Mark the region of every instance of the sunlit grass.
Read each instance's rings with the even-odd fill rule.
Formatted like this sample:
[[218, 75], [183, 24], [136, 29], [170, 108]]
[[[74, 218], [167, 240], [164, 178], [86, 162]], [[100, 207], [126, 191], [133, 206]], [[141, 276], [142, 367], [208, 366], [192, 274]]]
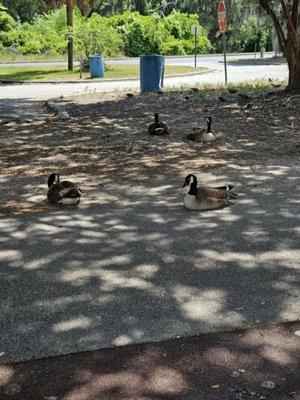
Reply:
[[[79, 68], [77, 66], [73, 71], [69, 71], [64, 67], [34, 67], [18, 67], [0, 68], [0, 79], [5, 80], [26, 80], [30, 81], [35, 80], [76, 80], [80, 78]], [[139, 78], [139, 65], [108, 65], [106, 68], [105, 79], [132, 78]], [[181, 74], [186, 73], [203, 72], [207, 70], [207, 68], [196, 68], [188, 66], [166, 65], [166, 75]], [[85, 80], [90, 79], [90, 72], [83, 72], [82, 78]]]
[[[255, 79], [257, 80], [252, 80], [235, 83], [230, 83], [227, 85], [223, 83], [204, 83], [196, 85], [183, 85], [179, 88], [175, 89], [171, 87], [165, 89], [168, 91], [171, 92], [187, 92], [191, 91], [191, 88], [197, 88], [199, 91], [195, 93], [191, 93], [192, 96], [200, 96], [204, 99], [216, 98], [217, 96], [224, 95], [229, 98], [232, 97], [236, 97], [236, 94], [232, 94], [228, 91], [235, 90], [239, 93], [243, 93], [252, 96], [256, 96], [264, 93], [267, 91], [283, 90], [287, 86], [287, 81], [275, 80], [271, 83], [268, 79]], [[271, 84], [275, 84], [276, 88]]]

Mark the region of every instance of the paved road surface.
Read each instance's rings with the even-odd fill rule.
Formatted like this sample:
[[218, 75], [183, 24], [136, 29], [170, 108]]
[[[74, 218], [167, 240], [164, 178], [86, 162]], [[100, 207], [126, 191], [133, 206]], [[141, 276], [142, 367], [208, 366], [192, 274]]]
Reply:
[[[139, 80], [127, 80], [111, 81], [95, 80], [79, 83], [57, 83], [53, 84], [47, 83], [39, 84], [35, 83], [25, 84], [0, 84], [0, 123], [9, 119], [16, 120], [36, 119], [45, 117], [44, 105], [43, 101], [52, 98], [92, 92], [110, 91], [121, 90], [134, 91], [139, 90]], [[228, 66], [228, 70], [229, 82], [239, 82], [256, 79], [272, 77], [274, 79], [278, 79], [283, 80], [287, 79], [288, 71], [286, 65], [253, 65], [250, 61], [249, 65], [232, 64]], [[179, 77], [167, 77], [165, 80], [165, 86], [170, 87], [179, 87], [183, 85], [195, 85], [199, 83], [224, 83], [224, 71], [223, 64], [218, 61], [222, 61], [222, 56], [200, 56], [201, 65], [210, 69], [209, 73], [198, 75]], [[189, 57], [177, 58], [179, 57], [167, 58], [167, 63], [172, 64], [176, 63], [189, 65], [193, 65], [193, 58]], [[114, 60], [113, 63], [138, 63], [138, 59], [127, 59], [125, 60]], [[249, 57], [249, 55], [240, 55], [228, 57], [232, 60]], [[266, 56], [270, 57], [271, 53]]]
[[[41, 61], [39, 62], [0, 62], [0, 67], [12, 67], [31, 66], [36, 67], [59, 66], [66, 66], [68, 61]], [[167, 64], [171, 64], [194, 65], [194, 56], [177, 56], [173, 57], [169, 56], [165, 58]], [[134, 65], [139, 63], [139, 58], [126, 58], [122, 59], [109, 59], [105, 62], [112, 65]], [[212, 54], [210, 55], [198, 55], [197, 59], [199, 63], [214, 62], [223, 61], [223, 54]], [[228, 60], [234, 60], [251, 58], [255, 57], [254, 53], [244, 53], [240, 54], [228, 54]], [[273, 57], [274, 53], [269, 52], [265, 54], [265, 58]], [[75, 65], [78, 65], [78, 62], [75, 62]]]
[[[49, 84], [24, 84], [16, 85], [6, 84], [0, 85], [0, 99], [30, 99], [43, 100], [63, 95], [67, 96], [81, 93], [119, 90], [138, 90], [139, 86], [139, 81], [124, 81], [119, 81], [108, 82], [102, 81], [75, 83]], [[228, 68], [228, 76], [229, 82], [241, 82], [247, 80], [261, 79], [270, 77], [282, 80], [287, 79], [288, 73], [287, 65], [230, 65]], [[179, 87], [182, 85], [195, 85], [199, 83], [224, 83], [224, 73], [222, 64], [213, 62], [208, 62], [203, 66], [208, 66], [213, 72], [198, 75], [181, 77], [165, 78], [165, 85], [169, 87]]]
[[235, 206], [212, 212], [198, 213], [185, 211], [182, 207], [179, 189], [182, 183], [180, 177], [174, 175], [153, 177], [136, 187], [111, 183], [94, 189], [98, 194], [98, 204], [88, 207], [84, 205], [84, 196], [81, 208], [28, 214], [22, 216], [0, 215], [0, 268], [1, 280], [0, 303], [0, 350], [2, 362], [102, 348], [107, 346], [165, 339], [184, 335], [251, 326], [264, 322], [271, 323], [298, 319], [300, 310], [298, 280], [299, 256], [297, 235], [299, 208], [297, 201], [297, 180], [299, 176], [299, 164], [293, 159], [285, 162], [276, 159], [260, 165], [250, 162], [245, 165], [237, 161], [227, 168], [218, 169], [218, 175], [206, 174], [202, 176], [203, 183], [218, 184], [228, 181], [237, 183], [240, 196]]

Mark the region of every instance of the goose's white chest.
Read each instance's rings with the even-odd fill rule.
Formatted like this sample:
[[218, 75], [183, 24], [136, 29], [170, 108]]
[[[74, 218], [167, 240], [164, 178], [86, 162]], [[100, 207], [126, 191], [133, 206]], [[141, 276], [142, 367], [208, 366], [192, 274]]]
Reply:
[[79, 201], [79, 197], [75, 198], [63, 198], [57, 203], [64, 205], [74, 205], [78, 203]]
[[183, 203], [185, 208], [189, 210], [205, 210], [209, 208], [209, 205], [205, 202], [203, 202], [196, 198], [197, 197], [189, 194], [187, 194], [184, 196]]
[[216, 140], [216, 136], [211, 132], [207, 132], [203, 135], [202, 140], [202, 141], [206, 142], [210, 142]]

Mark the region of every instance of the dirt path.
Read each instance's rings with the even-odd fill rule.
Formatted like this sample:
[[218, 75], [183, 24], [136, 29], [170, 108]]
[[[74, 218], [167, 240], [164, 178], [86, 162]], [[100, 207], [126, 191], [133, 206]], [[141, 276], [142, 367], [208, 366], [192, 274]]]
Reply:
[[47, 358], [23, 363], [0, 366], [0, 400], [168, 400], [282, 400], [296, 400], [300, 398], [299, 371], [299, 323], [291, 323], [283, 325], [262, 327], [255, 329], [182, 338], [163, 342], [129, 346], [92, 352], [80, 353], [54, 358]]

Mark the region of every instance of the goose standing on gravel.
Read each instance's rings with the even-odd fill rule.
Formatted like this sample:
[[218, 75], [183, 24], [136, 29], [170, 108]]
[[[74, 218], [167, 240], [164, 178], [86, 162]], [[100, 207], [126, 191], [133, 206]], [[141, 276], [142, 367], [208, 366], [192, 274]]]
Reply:
[[185, 179], [183, 187], [189, 186], [189, 192], [185, 196], [183, 200], [184, 207], [189, 210], [210, 210], [220, 208], [228, 205], [229, 201], [234, 199], [237, 197], [237, 193], [231, 191], [234, 187], [231, 185], [227, 185], [220, 187], [209, 188], [207, 187], [197, 187], [197, 179], [195, 175], [189, 174]]
[[47, 197], [49, 202], [62, 205], [74, 205], [78, 203], [80, 199], [81, 195], [81, 189], [69, 181], [60, 181], [59, 174], [54, 173], [49, 176], [48, 181], [48, 190]]
[[159, 117], [158, 113], [155, 113], [154, 118], [154, 122], [149, 125], [148, 130], [148, 134], [153, 135], [160, 136], [165, 135], [170, 133], [170, 130], [166, 123], [162, 122], [159, 121]]

